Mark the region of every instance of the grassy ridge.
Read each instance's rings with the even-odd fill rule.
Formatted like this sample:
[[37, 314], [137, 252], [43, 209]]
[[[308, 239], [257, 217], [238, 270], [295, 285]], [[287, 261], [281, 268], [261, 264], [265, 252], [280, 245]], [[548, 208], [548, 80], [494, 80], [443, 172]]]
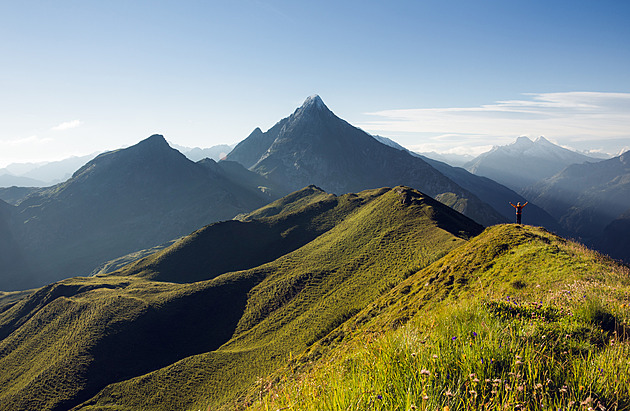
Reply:
[[[336, 197], [310, 187], [242, 219], [208, 226], [164, 250], [109, 275], [69, 279], [43, 288], [0, 313], [0, 409], [68, 409], [82, 402], [85, 409], [183, 409], [223, 405], [229, 409], [247, 387], [325, 335], [410, 274], [427, 265], [481, 230], [479, 225], [418, 192], [405, 188], [373, 190]], [[269, 253], [276, 253], [280, 257], [268, 262]], [[245, 264], [254, 267], [235, 272]]]
[[406, 280], [317, 343], [284, 370], [261, 381], [252, 398], [260, 398], [251, 409], [348, 410], [379, 409], [385, 410], [444, 409], [630, 409], [630, 308], [630, 273], [628, 269], [581, 246], [534, 227], [511, 225], [494, 226]]
[[240, 216], [239, 220], [225, 221], [209, 225], [185, 237], [166, 249], [127, 266], [112, 274], [119, 276], [137, 276], [151, 280], [185, 283], [210, 279], [227, 272], [249, 269], [274, 260], [279, 257], [297, 249], [333, 227], [351, 213], [384, 192], [377, 190], [366, 192], [361, 195], [349, 195], [337, 197], [310, 186], [276, 201], [250, 214]]
[[215, 351], [190, 357], [147, 375], [108, 386], [97, 396], [84, 404], [84, 409], [100, 409], [115, 405], [124, 409], [181, 409], [216, 408], [223, 404], [228, 409], [232, 409], [241, 392], [270, 370], [282, 365], [293, 355], [302, 351], [412, 273], [442, 256], [447, 251], [466, 241], [439, 227], [436, 218], [446, 225], [462, 218], [466, 225], [458, 225], [458, 229], [470, 237], [481, 230], [480, 226], [429, 198], [409, 189], [400, 188], [392, 190], [377, 190], [346, 196], [344, 202], [372, 198], [329, 230], [304, 246], [274, 261], [238, 274], [265, 277], [249, 293], [247, 305], [231, 340]]

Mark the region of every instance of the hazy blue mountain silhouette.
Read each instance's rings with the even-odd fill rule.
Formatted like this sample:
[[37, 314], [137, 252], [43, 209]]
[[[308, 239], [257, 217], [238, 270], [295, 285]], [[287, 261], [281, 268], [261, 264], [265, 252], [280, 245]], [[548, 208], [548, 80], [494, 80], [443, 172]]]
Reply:
[[600, 159], [584, 155], [564, 148], [552, 143], [542, 136], [533, 141], [526, 137], [518, 137], [514, 143], [504, 146], [495, 146], [489, 151], [480, 155], [464, 165], [467, 170], [477, 175], [484, 176], [496, 181], [519, 192], [540, 180], [551, 177], [572, 164], [581, 164], [587, 162], [598, 162]]
[[[473, 174], [462, 168], [452, 166], [442, 161], [430, 158], [418, 153], [411, 152], [394, 141], [385, 137], [375, 136], [378, 141], [391, 147], [408, 152], [412, 155], [423, 159], [432, 166], [462, 187], [474, 193], [483, 201], [490, 205], [510, 221], [514, 221], [515, 217], [515, 209], [508, 203], [526, 202], [527, 200], [519, 194], [505, 186], [502, 185], [491, 179]], [[562, 233], [563, 231], [557, 221], [548, 213], [534, 204], [528, 204], [523, 223], [534, 225], [542, 226], [555, 232]]]
[[[611, 223], [627, 211], [630, 203], [630, 151], [622, 155], [595, 163], [576, 164], [568, 167], [551, 178], [542, 181], [532, 186], [525, 191], [524, 195], [542, 207], [558, 220], [567, 229], [575, 232], [586, 242], [601, 242], [604, 229]], [[625, 237], [625, 246], [630, 248], [630, 237]], [[600, 248], [600, 244], [593, 244], [596, 248]]]
[[[272, 189], [258, 189], [262, 178], [233, 163], [218, 165], [211, 160], [195, 164], [169, 145], [161, 135], [154, 135], [131, 147], [102, 154], [80, 168], [68, 181], [33, 193], [18, 205], [11, 222], [20, 248], [27, 255], [37, 279], [26, 285], [34, 286], [89, 272], [101, 263], [136, 250], [152, 247], [186, 234], [212, 222], [229, 219], [240, 213], [251, 211], [275, 199]], [[24, 281], [19, 281], [23, 273], [7, 273], [1, 269], [0, 289], [12, 289], [24, 287]]]
[[605, 253], [614, 258], [630, 262], [630, 208], [610, 223], [604, 228], [603, 233], [600, 237], [596, 239], [594, 243]]

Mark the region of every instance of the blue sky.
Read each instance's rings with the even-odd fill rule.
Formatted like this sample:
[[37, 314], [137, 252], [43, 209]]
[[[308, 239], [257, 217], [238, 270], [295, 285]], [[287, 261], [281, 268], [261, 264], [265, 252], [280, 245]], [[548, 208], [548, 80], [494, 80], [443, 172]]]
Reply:
[[181, 145], [206, 147], [243, 140], [256, 126], [265, 130], [290, 113], [308, 96], [317, 93], [336, 114], [371, 133], [385, 135], [412, 149], [478, 153], [494, 145], [508, 144], [520, 135], [544, 136], [552, 141], [581, 150], [593, 149], [615, 153], [630, 144], [630, 2], [620, 1], [294, 1], [266, 0], [196, 1], [103, 1], [81, 0], [34, 1], [0, 2], [0, 166], [17, 161], [51, 160], [131, 145], [154, 133], [164, 134], [168, 140]]

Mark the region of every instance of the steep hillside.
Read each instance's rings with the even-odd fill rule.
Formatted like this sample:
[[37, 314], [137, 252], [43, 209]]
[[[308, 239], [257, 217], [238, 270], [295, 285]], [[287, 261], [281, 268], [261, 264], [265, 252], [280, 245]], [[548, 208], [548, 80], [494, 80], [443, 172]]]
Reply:
[[260, 381], [244, 404], [253, 403], [252, 410], [291, 408], [303, 410], [390, 409], [455, 410], [484, 409], [630, 409], [630, 365], [627, 361], [630, 350], [630, 270], [581, 246], [534, 227], [511, 225], [493, 227], [411, 276], [291, 361], [290, 365]]
[[31, 187], [21, 187], [13, 186], [11, 187], [0, 187], [0, 200], [4, 201], [12, 205], [18, 205], [22, 201], [29, 195], [37, 191], [41, 190], [41, 188]]
[[[49, 188], [36, 191], [20, 202], [12, 219], [12, 225], [19, 248], [28, 259], [36, 276], [26, 287], [38, 286], [74, 275], [87, 274], [104, 262], [131, 252], [152, 247], [181, 236], [214, 221], [229, 219], [240, 213], [251, 211], [276, 198], [273, 189], [260, 187], [261, 177], [234, 164], [221, 166], [205, 163], [195, 164], [168, 145], [162, 136], [156, 134], [132, 147], [102, 154], [82, 167], [66, 182]], [[14, 290], [25, 285], [20, 272], [9, 273], [1, 270], [0, 289]]]
[[415, 188], [441, 201], [482, 224], [489, 225], [508, 221], [494, 209], [473, 194], [442, 174], [423, 160], [408, 153], [381, 143], [371, 136], [341, 119], [328, 109], [319, 96], [311, 96], [290, 116], [280, 121], [266, 132], [256, 129], [227, 156], [227, 160], [233, 160], [279, 184], [283, 184], [291, 190], [314, 184], [327, 191], [339, 194], [401, 184]]
[[533, 141], [526, 137], [518, 137], [514, 143], [504, 146], [495, 146], [488, 152], [482, 154], [464, 165], [467, 170], [477, 175], [484, 176], [496, 181], [518, 192], [541, 180], [551, 177], [570, 165], [596, 162], [600, 160], [561, 147], [552, 143], [542, 136]]
[[[86, 401], [79, 409], [197, 409], [229, 404], [258, 378], [286, 362], [292, 353], [299, 353], [415, 271], [426, 266], [483, 229], [468, 218], [418, 192], [407, 188], [381, 189], [335, 197], [311, 186], [236, 221], [215, 224], [197, 232], [157, 254], [107, 276], [70, 279], [48, 286], [0, 313], [0, 408], [67, 409]], [[268, 250], [283, 255], [266, 263]], [[155, 280], [182, 281], [205, 280], [184, 285]], [[238, 229], [233, 238], [224, 235], [234, 226]], [[255, 266], [246, 270], [225, 272], [245, 266]], [[261, 238], [259, 245], [249, 237]], [[239, 242], [244, 241], [248, 248], [243, 249]]]
[[602, 230], [625, 211], [630, 203], [630, 151], [611, 159], [598, 162], [571, 166], [556, 175], [529, 188], [525, 193], [526, 197], [543, 208], [559, 220], [562, 226], [576, 233], [586, 240], [590, 241], [602, 234]]
[[14, 207], [0, 200], [0, 271], [0, 275], [11, 276], [15, 278], [16, 289], [26, 289], [31, 280], [31, 273], [25, 257], [17, 242], [14, 231], [10, 224], [16, 211]]
[[602, 235], [594, 242], [600, 246], [602, 251], [614, 258], [620, 259], [627, 262], [630, 262], [630, 209], [628, 209], [604, 228]]

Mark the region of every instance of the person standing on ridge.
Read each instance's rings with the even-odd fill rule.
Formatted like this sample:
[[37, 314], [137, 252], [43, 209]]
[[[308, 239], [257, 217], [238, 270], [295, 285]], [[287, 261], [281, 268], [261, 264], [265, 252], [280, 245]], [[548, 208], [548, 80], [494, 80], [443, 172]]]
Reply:
[[516, 222], [517, 224], [521, 224], [522, 209], [528, 204], [528, 202], [524, 202], [526, 203], [521, 205], [520, 202], [517, 202], [517, 205], [515, 205], [510, 202], [510, 205], [514, 207], [516, 210]]

